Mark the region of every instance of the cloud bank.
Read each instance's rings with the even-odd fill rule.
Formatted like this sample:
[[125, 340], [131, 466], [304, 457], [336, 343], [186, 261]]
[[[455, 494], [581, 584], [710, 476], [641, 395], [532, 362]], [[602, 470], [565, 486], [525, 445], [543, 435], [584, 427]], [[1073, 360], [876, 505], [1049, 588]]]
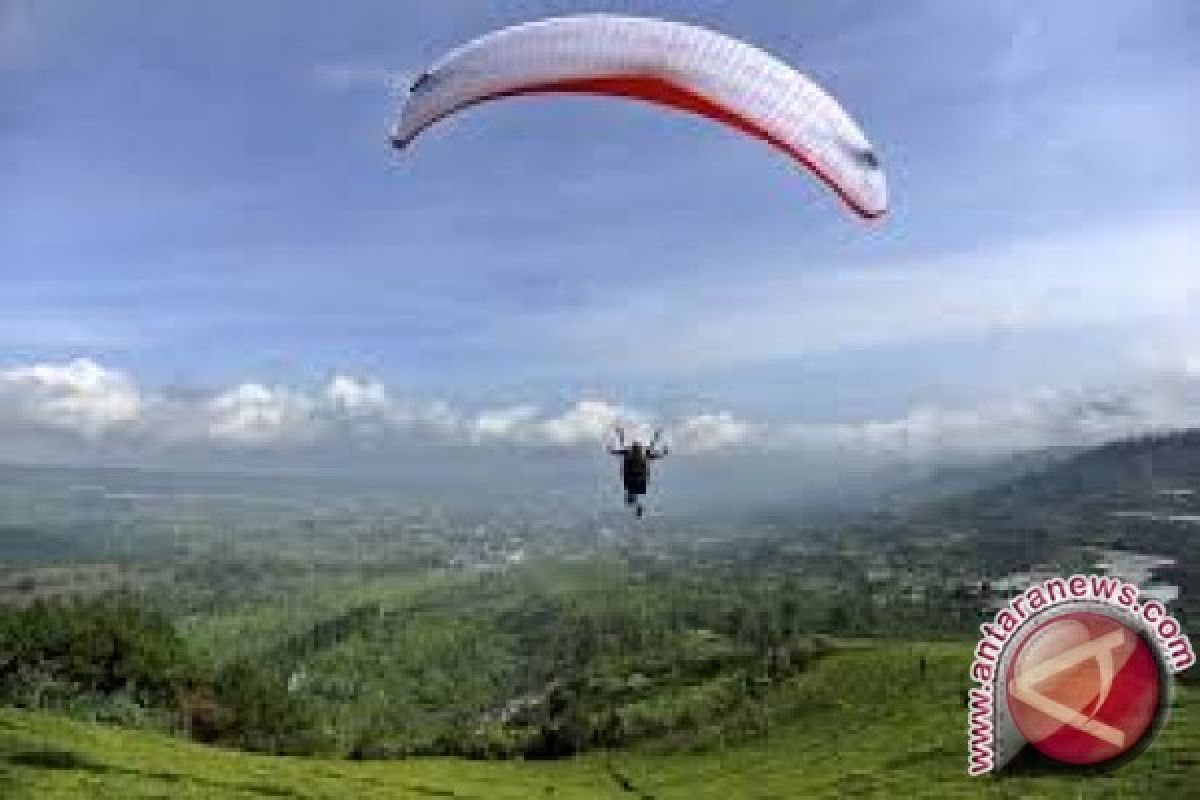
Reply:
[[0, 432], [7, 441], [22, 443], [22, 453], [159, 454], [183, 453], [286, 454], [355, 450], [401, 453], [414, 446], [549, 449], [596, 447], [609, 440], [617, 424], [644, 440], [660, 428], [677, 453], [694, 456], [738, 452], [798, 452], [881, 459], [936, 461], [986, 457], [1054, 445], [1087, 445], [1140, 433], [1200, 425], [1200, 368], [1196, 359], [1185, 359], [1172, 369], [1161, 368], [1134, 386], [1102, 390], [1042, 389], [972, 407], [919, 406], [896, 418], [844, 422], [749, 420], [720, 407], [674, 418], [606, 399], [586, 398], [553, 410], [530, 404], [470, 408], [398, 395], [378, 379], [336, 374], [321, 386], [309, 388], [246, 382], [206, 393], [173, 393], [145, 388], [126, 372], [82, 358], [71, 362], [18, 365], [0, 369]]

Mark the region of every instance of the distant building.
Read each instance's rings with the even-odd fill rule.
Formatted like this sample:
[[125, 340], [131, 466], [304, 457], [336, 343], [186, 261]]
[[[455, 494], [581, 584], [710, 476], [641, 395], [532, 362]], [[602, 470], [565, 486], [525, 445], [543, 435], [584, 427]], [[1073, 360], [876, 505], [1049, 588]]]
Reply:
[[1118, 550], [1106, 550], [1100, 552], [1100, 559], [1093, 564], [1093, 570], [1101, 574], [1117, 578], [1138, 586], [1142, 597], [1157, 600], [1167, 606], [1178, 603], [1181, 596], [1181, 591], [1178, 586], [1165, 583], [1157, 583], [1161, 572], [1175, 568], [1178, 562], [1172, 558], [1149, 554], [1142, 554]]

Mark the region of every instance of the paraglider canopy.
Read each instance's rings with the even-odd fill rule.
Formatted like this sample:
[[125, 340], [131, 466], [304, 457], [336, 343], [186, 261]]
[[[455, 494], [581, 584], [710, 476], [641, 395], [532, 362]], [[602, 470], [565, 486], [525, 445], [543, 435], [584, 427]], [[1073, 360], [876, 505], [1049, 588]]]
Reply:
[[404, 149], [432, 124], [465, 108], [495, 99], [537, 94], [584, 94], [628, 98], [702, 115], [772, 145], [814, 173], [854, 211], [866, 218], [880, 217], [887, 209], [886, 180], [878, 157], [859, 127], [832, 97], [797, 70], [752, 45], [703, 28], [663, 20], [602, 14], [591, 14], [543, 20], [490, 33], [445, 55], [414, 82], [407, 102], [390, 138], [397, 148]]

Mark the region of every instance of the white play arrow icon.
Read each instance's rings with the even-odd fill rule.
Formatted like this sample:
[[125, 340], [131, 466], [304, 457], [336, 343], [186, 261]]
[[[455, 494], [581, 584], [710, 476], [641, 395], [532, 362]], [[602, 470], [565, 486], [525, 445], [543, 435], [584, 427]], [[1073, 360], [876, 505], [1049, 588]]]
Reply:
[[1069, 708], [1037, 691], [1035, 687], [1043, 681], [1088, 660], [1095, 660], [1100, 671], [1102, 689], [1095, 707], [1097, 713], [1102, 708], [1112, 687], [1115, 672], [1113, 652], [1126, 644], [1127, 631], [1118, 629], [1104, 636], [1078, 645], [1023, 672], [1009, 681], [1008, 692], [1023, 703], [1063, 724], [1102, 740], [1118, 748], [1124, 748], [1125, 733], [1090, 717], [1085, 717], [1080, 711]]

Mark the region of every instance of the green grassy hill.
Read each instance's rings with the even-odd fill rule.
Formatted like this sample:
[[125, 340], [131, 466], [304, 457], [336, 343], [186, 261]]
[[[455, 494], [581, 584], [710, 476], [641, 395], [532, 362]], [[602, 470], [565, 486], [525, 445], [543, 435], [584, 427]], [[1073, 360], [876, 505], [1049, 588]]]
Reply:
[[[15, 800], [51, 798], [346, 798], [695, 798], [900, 797], [1189, 797], [1200, 787], [1200, 691], [1181, 686], [1167, 731], [1143, 757], [1114, 774], [1087, 777], [1030, 771], [1001, 778], [969, 779], [965, 773], [963, 689], [970, 650], [966, 644], [912, 645], [848, 646], [821, 660], [774, 697], [764, 712], [770, 723], [767, 737], [725, 748], [716, 745], [699, 752], [680, 752], [669, 743], [557, 762], [474, 762], [440, 759], [361, 763], [315, 759], [261, 757], [201, 746], [166, 736], [101, 727], [40, 714], [0, 710], [0, 797]], [[923, 678], [918, 665], [923, 654], [929, 665]]]

